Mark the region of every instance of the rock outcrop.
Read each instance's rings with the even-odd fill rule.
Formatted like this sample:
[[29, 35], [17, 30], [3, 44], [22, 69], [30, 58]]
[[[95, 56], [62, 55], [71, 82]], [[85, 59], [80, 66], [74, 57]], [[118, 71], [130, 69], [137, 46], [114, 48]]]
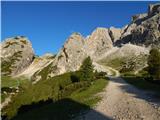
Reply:
[[32, 63], [34, 55], [34, 50], [33, 52], [32, 46], [29, 40], [25, 37], [21, 36], [16, 36], [18, 37], [10, 38], [7, 39], [1, 43], [1, 54], [2, 70], [2, 75], [15, 75], [23, 71]]
[[[73, 71], [74, 71], [78, 70], [83, 61], [87, 56], [84, 47], [84, 43], [85, 45], [84, 39], [81, 34], [77, 33], [73, 33], [66, 41], [65, 43], [59, 52], [52, 61], [48, 62], [47, 63], [43, 68], [38, 70], [32, 77], [32, 80], [34, 80], [34, 83], [42, 79], [47, 79], [56, 75], [62, 74], [66, 72]], [[45, 74], [47, 75], [44, 75]]]
[[125, 44], [129, 42], [133, 44], [139, 45], [143, 45], [147, 46], [154, 45], [159, 47], [160, 45], [160, 5], [159, 3], [157, 4], [151, 5], [149, 6], [149, 10], [147, 14], [141, 14], [137, 15], [132, 18], [132, 23], [128, 25], [128, 26], [124, 31], [121, 37], [120, 38], [121, 40], [116, 42], [116, 46], [117, 45]]
[[123, 29], [112, 27], [110, 28], [109, 29], [109, 34], [113, 43], [114, 43], [118, 40], [119, 40], [123, 31]]
[[148, 15], [152, 15], [160, 13], [160, 3], [156, 3], [158, 4], [150, 4], [148, 10]]
[[73, 33], [67, 40], [64, 45], [60, 51], [57, 55], [55, 59], [56, 59], [56, 62], [55, 63], [60, 70], [60, 73], [63, 73], [67, 71], [73, 71], [77, 70], [80, 66], [82, 62], [86, 56], [85, 50], [84, 47], [84, 43], [85, 45], [84, 39], [81, 34], [77, 33]]
[[143, 19], [143, 18], [147, 17], [148, 14], [146, 13], [142, 14], [139, 14], [132, 16], [132, 22], [134, 22], [139, 19]]
[[88, 37], [87, 38], [85, 41], [85, 49], [86, 53], [94, 59], [101, 55], [102, 54], [103, 54], [113, 47], [113, 43], [111, 38], [109, 34], [109, 30], [106, 28], [96, 28], [98, 29], [94, 30], [92, 34]]

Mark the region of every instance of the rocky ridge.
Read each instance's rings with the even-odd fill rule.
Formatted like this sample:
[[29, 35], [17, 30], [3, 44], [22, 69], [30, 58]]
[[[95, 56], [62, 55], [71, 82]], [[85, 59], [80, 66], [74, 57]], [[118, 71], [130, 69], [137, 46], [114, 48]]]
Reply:
[[121, 45], [129, 42], [133, 44], [140, 45], [150, 46], [151, 45], [155, 45], [159, 47], [160, 45], [160, 3], [156, 3], [158, 4], [149, 5], [148, 12], [149, 13], [135, 15], [132, 17], [132, 21], [131, 22], [127, 27], [122, 34], [120, 38], [120, 41], [118, 41], [114, 44], [118, 45]]
[[[12, 61], [16, 67], [11, 69], [11, 75], [18, 75], [16, 74], [25, 75], [29, 75], [30, 71], [33, 73], [29, 76], [37, 79], [38, 78], [40, 79], [44, 77], [39, 75], [47, 70], [47, 77], [51, 77], [55, 75], [61, 74], [65, 72], [77, 70], [80, 66], [83, 60], [89, 55], [93, 60], [93, 61], [97, 61], [106, 57], [114, 58], [114, 56], [118, 57], [127, 56], [135, 54], [137, 55], [142, 54], [147, 54], [150, 46], [160, 46], [160, 4], [159, 4], [150, 5], [147, 13], [144, 14], [134, 15], [130, 24], [122, 28], [113, 28], [115, 27], [107, 28], [97, 27], [89, 36], [85, 38], [79, 33], [74, 33], [68, 38], [63, 46], [55, 57], [41, 57], [33, 59], [34, 53], [31, 45], [29, 41], [22, 37], [9, 38], [9, 40], [3, 41], [1, 47], [2, 51], [1, 56], [2, 60], [2, 64], [4, 64], [4, 61], [8, 61], [9, 57], [10, 56], [15, 56], [16, 52], [21, 51], [17, 54], [23, 53], [23, 58], [16, 58], [16, 62]], [[21, 42], [17, 42], [21, 44], [14, 44], [18, 41], [22, 40], [26, 41], [27, 45]], [[4, 70], [2, 66], [2, 74]], [[8, 42], [10, 40], [11, 44]], [[10, 68], [12, 67], [7, 67]]]

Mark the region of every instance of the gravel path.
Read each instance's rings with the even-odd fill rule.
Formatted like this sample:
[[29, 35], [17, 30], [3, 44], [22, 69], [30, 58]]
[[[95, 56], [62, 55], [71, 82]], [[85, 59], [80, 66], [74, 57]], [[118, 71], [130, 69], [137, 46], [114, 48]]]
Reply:
[[86, 114], [82, 116], [78, 119], [85, 120], [131, 120], [160, 120], [160, 99], [155, 97], [153, 93], [140, 90], [136, 88], [131, 85], [127, 84], [122, 78], [118, 77], [117, 73], [116, 72], [116, 77], [109, 77], [110, 79], [109, 85], [106, 87], [104, 92], [102, 93], [103, 95], [102, 101], [98, 103], [96, 107], [92, 110], [90, 111]]

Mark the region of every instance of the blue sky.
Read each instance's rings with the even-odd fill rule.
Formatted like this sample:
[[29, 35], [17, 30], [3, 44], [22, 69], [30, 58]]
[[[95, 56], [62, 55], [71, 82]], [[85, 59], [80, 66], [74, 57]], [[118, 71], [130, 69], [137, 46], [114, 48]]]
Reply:
[[22, 35], [27, 37], [32, 43], [34, 49], [37, 55], [41, 55], [47, 52], [57, 53], [64, 43], [66, 39], [70, 36], [72, 32], [80, 32], [84, 36], [89, 35], [97, 27], [109, 27], [113, 26], [118, 27], [122, 27], [127, 24], [131, 21], [131, 16], [135, 14], [147, 12], [148, 5], [155, 2], [149, 2], [145, 1], [141, 2], [106, 2], [101, 2], [2, 2], [2, 40], [9, 37], [13, 37], [18, 35]]

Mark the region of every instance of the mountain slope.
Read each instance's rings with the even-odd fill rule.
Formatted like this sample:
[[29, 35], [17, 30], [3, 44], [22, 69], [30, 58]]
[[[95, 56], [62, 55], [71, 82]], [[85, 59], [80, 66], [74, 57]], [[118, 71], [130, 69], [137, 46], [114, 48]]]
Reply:
[[[145, 65], [146, 63], [145, 59], [143, 60], [143, 55], [146, 59], [146, 55], [149, 49], [154, 46], [159, 47], [160, 45], [160, 3], [149, 6], [148, 13], [142, 14], [134, 15], [130, 24], [127, 25], [122, 28], [115, 28], [113, 27], [109, 28], [105, 28], [99, 27], [92, 32], [89, 36], [85, 38], [79, 33], [73, 33], [66, 41], [60, 50], [57, 54], [54, 59], [44, 58], [43, 57], [37, 58], [33, 61], [34, 53], [30, 42], [25, 38], [23, 36], [21, 37], [10, 38], [10, 39], [3, 42], [1, 46], [2, 52], [1, 56], [2, 60], [2, 74], [6, 75], [10, 75], [14, 76], [18, 74], [21, 75], [25, 75], [31, 78], [41, 78], [37, 77], [47, 69], [49, 70], [46, 76], [50, 77], [67, 72], [72, 71], [76, 71], [80, 66], [82, 62], [87, 56], [91, 57], [93, 61], [102, 61], [107, 64], [110, 63], [114, 63], [117, 59], [121, 62], [128, 64], [127, 60], [128, 61], [132, 60], [132, 55], [135, 57], [142, 55], [142, 58], [138, 58], [138, 60], [141, 59], [139, 64], [144, 63], [138, 67]], [[135, 58], [133, 62], [138, 61]], [[19, 42], [23, 40], [25, 42]], [[128, 58], [127, 59], [122, 58]]]

